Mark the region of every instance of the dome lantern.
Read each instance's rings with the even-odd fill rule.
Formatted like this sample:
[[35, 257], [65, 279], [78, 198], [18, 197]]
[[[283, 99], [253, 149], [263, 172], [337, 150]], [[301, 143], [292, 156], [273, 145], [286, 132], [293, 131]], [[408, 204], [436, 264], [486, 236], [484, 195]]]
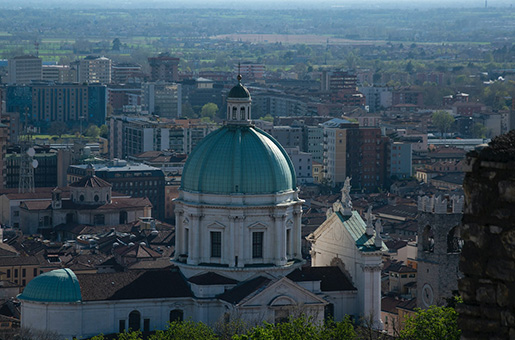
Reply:
[[241, 84], [242, 75], [237, 75], [238, 84], [233, 87], [229, 92], [227, 96], [227, 109], [226, 124], [250, 125], [251, 121], [251, 97], [249, 92], [247, 88]]

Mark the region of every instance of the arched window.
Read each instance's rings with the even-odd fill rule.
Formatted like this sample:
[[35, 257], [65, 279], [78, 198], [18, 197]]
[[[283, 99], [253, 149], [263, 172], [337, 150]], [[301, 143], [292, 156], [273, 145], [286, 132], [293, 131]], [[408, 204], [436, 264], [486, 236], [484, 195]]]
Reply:
[[431, 226], [427, 225], [424, 229], [422, 237], [422, 247], [423, 251], [432, 252], [434, 251], [434, 237], [433, 232], [431, 228]]
[[129, 313], [129, 321], [128, 325], [130, 330], [135, 331], [141, 330], [140, 329], [141, 319], [141, 315], [139, 311], [135, 310]]
[[447, 236], [447, 253], [460, 253], [464, 242], [461, 238], [460, 235], [460, 230], [458, 226], [456, 226], [450, 230]]
[[233, 107], [232, 112], [232, 120], [236, 120], [237, 112], [237, 108], [235, 107]]
[[123, 224], [127, 223], [128, 215], [126, 211], [120, 211], [119, 216], [119, 224]]
[[241, 107], [240, 112], [240, 119], [242, 119], [242, 120], [246, 118], [245, 112], [245, 108], [243, 107]]
[[170, 311], [169, 320], [170, 322], [179, 321], [183, 321], [183, 311], [178, 309], [176, 309]]

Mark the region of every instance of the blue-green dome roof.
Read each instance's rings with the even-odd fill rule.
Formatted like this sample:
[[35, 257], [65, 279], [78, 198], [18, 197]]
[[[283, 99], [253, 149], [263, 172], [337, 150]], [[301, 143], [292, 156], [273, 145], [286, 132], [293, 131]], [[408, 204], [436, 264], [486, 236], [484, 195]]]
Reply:
[[239, 81], [238, 84], [232, 88], [228, 94], [227, 98], [240, 98], [245, 99], [250, 98], [250, 94], [246, 87], [244, 87]]
[[22, 294], [17, 297], [22, 300], [44, 302], [79, 302], [82, 300], [79, 282], [72, 270], [65, 268], [67, 269], [60, 269], [45, 273], [32, 279], [27, 285]]
[[239, 193], [244, 194], [265, 194], [296, 190], [296, 180], [294, 168], [288, 155], [279, 143], [272, 137], [261, 130], [249, 125], [226, 125], [205, 137], [189, 156], [185, 165], [182, 176], [181, 189], [186, 191], [219, 194]]

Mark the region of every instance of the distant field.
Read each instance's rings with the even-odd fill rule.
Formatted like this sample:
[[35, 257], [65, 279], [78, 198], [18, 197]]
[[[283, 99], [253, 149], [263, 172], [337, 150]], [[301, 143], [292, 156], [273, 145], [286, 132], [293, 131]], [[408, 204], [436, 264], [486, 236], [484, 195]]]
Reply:
[[221, 35], [213, 36], [212, 39], [227, 39], [235, 41], [242, 41], [260, 43], [271, 43], [294, 44], [325, 44], [327, 43], [335, 45], [374, 45], [387, 43], [386, 41], [378, 40], [355, 40], [339, 38], [335, 38], [318, 35], [299, 35], [277, 34], [227, 34], [225, 35]]

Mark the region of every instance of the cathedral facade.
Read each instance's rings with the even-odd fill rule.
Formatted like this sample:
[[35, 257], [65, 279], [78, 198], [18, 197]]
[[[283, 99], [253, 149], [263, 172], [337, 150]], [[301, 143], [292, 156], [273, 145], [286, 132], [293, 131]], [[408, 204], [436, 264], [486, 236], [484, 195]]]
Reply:
[[[249, 323], [280, 322], [293, 315], [306, 314], [318, 323], [330, 316], [340, 321], [345, 315], [371, 320], [374, 327], [380, 329], [380, 274], [381, 252], [386, 249], [380, 237], [380, 224], [374, 228], [353, 211], [349, 194], [351, 185], [347, 182], [341, 198], [327, 214], [328, 218], [309, 238], [313, 248], [311, 267], [301, 256], [301, 218], [303, 201], [299, 197], [293, 165], [282, 146], [269, 135], [251, 124], [251, 93], [241, 84], [239, 76], [237, 85], [232, 88], [227, 97], [227, 114], [224, 126], [207, 136], [189, 156], [183, 172], [179, 197], [176, 201], [175, 253], [171, 261], [172, 269], [153, 271], [137, 271], [103, 274], [76, 275], [68, 268], [44, 274], [32, 280], [19, 298], [22, 302], [22, 326], [57, 332], [68, 338], [114, 333], [130, 329], [147, 331], [166, 328], [168, 321], [190, 319], [212, 325], [222, 320], [241, 319]], [[39, 322], [43, 317], [47, 322]]]

